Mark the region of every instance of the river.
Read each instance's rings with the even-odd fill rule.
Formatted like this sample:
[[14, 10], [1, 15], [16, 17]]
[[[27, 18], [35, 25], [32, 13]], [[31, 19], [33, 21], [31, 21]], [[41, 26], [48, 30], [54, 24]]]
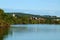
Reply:
[[10, 28], [8, 36], [3, 39], [6, 40], [60, 40], [60, 25], [48, 24], [27, 24], [23, 25], [11, 25], [11, 28]]

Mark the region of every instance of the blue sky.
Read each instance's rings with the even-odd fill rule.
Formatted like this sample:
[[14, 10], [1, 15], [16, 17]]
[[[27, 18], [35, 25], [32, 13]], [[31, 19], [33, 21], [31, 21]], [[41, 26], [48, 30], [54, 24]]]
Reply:
[[[29, 12], [31, 13], [33, 12], [33, 14], [38, 14], [39, 15], [39, 14], [42, 14], [45, 15], [45, 14], [48, 14], [48, 15], [57, 15], [57, 16], [60, 16], [59, 14], [60, 12], [59, 11], [60, 11], [60, 0], [0, 0], [0, 8], [2, 8], [2, 9], [13, 9], [16, 10], [16, 9], [20, 9], [20, 10], [30, 10], [30, 11], [28, 11], [28, 14]], [[42, 13], [41, 12], [39, 13], [37, 12], [37, 13], [33, 12], [35, 10], [36, 11], [37, 10], [37, 11], [39, 10], [43, 12], [45, 12], [47, 10], [48, 13]], [[30, 12], [31, 10], [32, 12]], [[7, 11], [5, 10], [5, 11]], [[50, 11], [48, 12], [48, 11]], [[18, 10], [17, 10], [18, 11]], [[33, 11], [32, 11], [33, 10]], [[50, 12], [50, 13], [49, 13]]]

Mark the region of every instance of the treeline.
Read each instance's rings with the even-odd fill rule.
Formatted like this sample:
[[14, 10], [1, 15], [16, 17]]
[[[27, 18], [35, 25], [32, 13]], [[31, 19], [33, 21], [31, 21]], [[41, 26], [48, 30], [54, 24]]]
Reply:
[[[57, 20], [57, 19], [51, 19], [51, 18], [41, 18], [39, 19], [38, 17], [37, 19], [33, 18], [33, 16], [29, 16], [29, 15], [20, 15], [20, 16], [17, 15], [17, 16], [13, 16], [6, 13], [2, 10], [2, 13], [0, 13], [0, 22], [2, 20], [2, 21], [5, 21], [6, 23], [9, 23], [9, 24], [60, 24], [60, 20]], [[12, 14], [14, 14], [12, 13]], [[17, 14], [17, 13], [16, 14]]]

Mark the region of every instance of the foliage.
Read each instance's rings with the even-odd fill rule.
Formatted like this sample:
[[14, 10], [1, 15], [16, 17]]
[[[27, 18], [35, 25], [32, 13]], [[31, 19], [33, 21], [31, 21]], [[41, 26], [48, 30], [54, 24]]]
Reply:
[[4, 36], [8, 34], [9, 25], [8, 21], [7, 23], [6, 21], [8, 18], [7, 19], [8, 15], [4, 14], [4, 10], [0, 9], [0, 40], [3, 40]]
[[[1, 8], [0, 10], [0, 20], [7, 22], [5, 23], [14, 24], [42, 24], [40, 23], [49, 24], [60, 24], [60, 21], [56, 21], [56, 19], [54, 22], [54, 20], [50, 18], [46, 18], [45, 16], [44, 20], [41, 20], [31, 19], [29, 18], [34, 16], [35, 15], [31, 16], [33, 15], [27, 15], [29, 14], [26, 15], [22, 13], [21, 14], [20, 16], [19, 14], [14, 17], [12, 15], [13, 13], [4, 13], [4, 12]], [[17, 14], [17, 13], [16, 12], [16, 14]], [[11, 14], [11, 15], [10, 15], [10, 14]]]

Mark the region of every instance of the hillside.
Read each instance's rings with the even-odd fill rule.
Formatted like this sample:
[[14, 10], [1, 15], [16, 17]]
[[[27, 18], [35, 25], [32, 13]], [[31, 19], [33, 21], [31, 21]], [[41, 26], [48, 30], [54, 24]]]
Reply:
[[16, 14], [16, 12], [14, 13], [10, 12], [12, 13], [5, 13], [12, 16], [14, 14], [17, 16], [27, 16], [32, 17], [43, 18], [47, 18], [56, 19], [60, 19], [60, 17], [55, 16], [45, 15], [37, 15], [25, 13], [21, 13], [17, 12]]

